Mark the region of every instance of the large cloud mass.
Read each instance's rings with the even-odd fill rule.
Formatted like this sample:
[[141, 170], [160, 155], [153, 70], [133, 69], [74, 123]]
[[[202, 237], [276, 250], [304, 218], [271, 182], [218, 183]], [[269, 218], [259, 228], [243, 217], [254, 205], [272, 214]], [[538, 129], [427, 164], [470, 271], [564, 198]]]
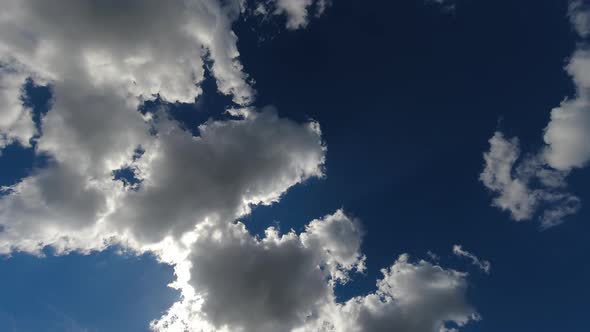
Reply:
[[[308, 179], [323, 176], [326, 151], [319, 124], [314, 121], [296, 122], [280, 117], [272, 107], [259, 110], [249, 106], [256, 94], [239, 60], [237, 37], [231, 28], [238, 16], [253, 12], [285, 15], [287, 29], [305, 27], [312, 12], [320, 16], [331, 2], [324, 0], [272, 0], [248, 11], [249, 1], [187, 0], [69, 0], [50, 2], [43, 0], [0, 0], [0, 149], [14, 143], [33, 150], [48, 163], [13, 185], [0, 189], [0, 255], [20, 251], [41, 255], [48, 246], [58, 253], [98, 251], [115, 244], [136, 252], [154, 252], [161, 261], [174, 265], [177, 279], [172, 286], [180, 290], [183, 297], [150, 326], [156, 331], [344, 331], [375, 331], [440, 332], [450, 323], [460, 326], [477, 316], [465, 300], [466, 275], [421, 261], [413, 263], [403, 255], [384, 273], [375, 293], [338, 303], [333, 288], [349, 281], [355, 272], [364, 270], [365, 259], [361, 251], [363, 231], [360, 222], [341, 211], [310, 222], [302, 233], [282, 233], [270, 227], [262, 238], [250, 234], [239, 218], [249, 213], [253, 206], [275, 204], [289, 188]], [[210, 70], [220, 92], [233, 98], [233, 105], [221, 119], [210, 120], [189, 131], [167, 111], [175, 102], [192, 103], [199, 97], [206, 68]], [[23, 104], [26, 82], [48, 87], [52, 91], [51, 109], [35, 124], [31, 109]], [[157, 104], [153, 111], [142, 107], [147, 100]], [[128, 178], [118, 176], [124, 169]]]
[[[11, 194], [0, 200], [0, 222], [6, 228], [0, 235], [0, 251], [5, 253], [15, 249], [36, 252], [46, 245], [54, 245], [65, 250], [88, 246], [99, 246], [115, 233], [145, 244], [155, 243], [168, 236], [178, 238], [193, 229], [195, 224], [205, 221], [229, 222], [247, 213], [253, 204], [269, 204], [276, 201], [291, 186], [313, 176], [321, 176], [325, 150], [320, 138], [320, 131], [316, 123], [299, 124], [278, 117], [271, 109], [258, 114], [246, 110], [242, 119], [208, 122], [200, 127], [200, 137], [194, 137], [170, 119], [157, 120], [157, 136], [147, 138], [143, 145], [145, 153], [133, 162], [130, 156], [129, 162], [142, 182], [138, 188], [127, 188], [109, 174], [94, 177], [78, 158], [85, 156], [81, 152], [55, 162], [9, 189]], [[97, 238], [98, 243], [87, 242], [88, 236]], [[98, 228], [105, 238], [95, 237]]]

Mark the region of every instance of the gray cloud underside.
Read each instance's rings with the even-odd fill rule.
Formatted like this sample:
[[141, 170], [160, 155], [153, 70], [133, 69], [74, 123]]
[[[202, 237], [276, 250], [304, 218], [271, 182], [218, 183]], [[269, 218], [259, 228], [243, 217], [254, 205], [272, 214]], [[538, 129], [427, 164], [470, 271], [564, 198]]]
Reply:
[[364, 258], [360, 252], [360, 240], [363, 234], [357, 222], [339, 210], [333, 214], [311, 222], [302, 234], [291, 232], [282, 235], [274, 228], [267, 229], [265, 237], [261, 239], [251, 236], [242, 224], [225, 225], [223, 230], [207, 226], [199, 230], [190, 259], [190, 282], [197, 295], [178, 303], [161, 319], [152, 323], [154, 331], [182, 331], [188, 325], [195, 331], [257, 331], [261, 332], [282, 331], [305, 332], [327, 331], [354, 332], [374, 331], [437, 332], [444, 331], [450, 322], [459, 327], [480, 317], [466, 301], [467, 282], [463, 273], [445, 269], [425, 261], [411, 262], [407, 255], [402, 255], [391, 267], [382, 270], [383, 278], [377, 282], [377, 292], [338, 303], [335, 299], [333, 285], [348, 281], [348, 274], [364, 269]]

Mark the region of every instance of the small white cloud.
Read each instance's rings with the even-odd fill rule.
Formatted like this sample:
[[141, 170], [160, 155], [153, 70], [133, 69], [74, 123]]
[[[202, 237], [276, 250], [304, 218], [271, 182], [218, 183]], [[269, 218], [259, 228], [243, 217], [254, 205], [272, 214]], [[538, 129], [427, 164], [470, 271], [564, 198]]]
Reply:
[[506, 139], [501, 132], [497, 132], [490, 140], [490, 150], [484, 154], [485, 165], [484, 169], [480, 175], [480, 179], [489, 190], [497, 195], [493, 200], [493, 205], [503, 210], [510, 212], [512, 218], [517, 221], [531, 220], [540, 209], [544, 212], [540, 216], [542, 227], [547, 228], [561, 223], [565, 217], [576, 212], [580, 206], [578, 198], [566, 191], [567, 184], [565, 180], [568, 172], [556, 170], [546, 164], [542, 156], [529, 155], [521, 158], [518, 138]]
[[479, 178], [488, 189], [499, 194], [494, 200], [494, 205], [504, 210], [510, 211], [512, 218], [518, 221], [530, 219], [536, 209], [537, 201], [525, 183], [520, 179], [513, 177], [513, 170], [516, 162], [520, 155], [518, 139], [506, 140], [501, 132], [496, 132], [494, 136], [489, 140], [490, 144], [490, 151], [484, 154], [485, 163], [485, 167]]
[[462, 246], [458, 245], [454, 245], [453, 248], [453, 253], [458, 256], [461, 257], [465, 257], [471, 260], [474, 266], [475, 264], [479, 269], [483, 271], [487, 274], [489, 274], [491, 270], [491, 264], [489, 261], [485, 260], [480, 260], [478, 257], [471, 253], [463, 249]]

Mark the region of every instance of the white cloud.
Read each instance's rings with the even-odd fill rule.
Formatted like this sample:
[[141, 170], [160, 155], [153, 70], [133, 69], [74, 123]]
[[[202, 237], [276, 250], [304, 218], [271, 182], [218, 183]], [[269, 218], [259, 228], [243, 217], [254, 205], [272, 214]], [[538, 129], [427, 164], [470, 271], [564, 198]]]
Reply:
[[572, 77], [576, 86], [577, 94], [573, 99], [567, 99], [558, 107], [551, 111], [551, 120], [546, 128], [544, 138], [547, 145], [545, 157], [549, 165], [557, 169], [564, 170], [584, 167], [590, 159], [590, 114], [590, 52], [580, 49], [574, 53], [567, 68], [568, 72]]
[[412, 263], [407, 255], [401, 255], [398, 259], [390, 268], [382, 270], [383, 278], [377, 282], [377, 292], [368, 295], [354, 298], [339, 307], [338, 318], [334, 325], [334, 331], [353, 332], [362, 332], [366, 331], [379, 332], [383, 331], [416, 332], [443, 332], [449, 322], [457, 326], [463, 326], [471, 320], [478, 320], [479, 316], [473, 308], [466, 303], [466, 297], [467, 283], [465, 279], [465, 274], [452, 270], [448, 270], [424, 261]]
[[480, 260], [478, 257], [471, 253], [463, 249], [462, 246], [458, 245], [454, 245], [453, 248], [453, 253], [458, 256], [461, 257], [465, 257], [471, 260], [474, 266], [475, 264], [479, 269], [483, 271], [487, 274], [489, 274], [491, 270], [491, 264], [489, 261], [485, 260]]
[[[228, 326], [233, 331], [290, 331], [293, 327], [303, 324], [309, 316], [317, 316], [321, 307], [332, 301], [332, 290], [327, 279], [344, 279], [350, 270], [363, 266], [359, 247], [361, 234], [355, 222], [339, 211], [333, 215], [311, 222], [303, 233], [299, 236], [292, 232], [281, 236], [276, 229], [270, 228], [266, 230], [266, 236], [260, 240], [253, 238], [241, 224], [228, 226], [231, 229], [201, 231], [194, 245], [190, 259], [193, 266], [190, 283], [204, 299], [202, 311], [215, 327]], [[340, 236], [340, 230], [344, 236]]]
[[[3, 10], [0, 16], [1, 109], [0, 135], [2, 146], [16, 140], [25, 146], [36, 132], [30, 110], [21, 106], [22, 85], [28, 77], [42, 85], [50, 85], [53, 95], [52, 108], [41, 120], [43, 134], [37, 140], [36, 151], [50, 156], [51, 165], [5, 191], [11, 193], [1, 199], [0, 222], [5, 230], [0, 235], [0, 250], [5, 253], [15, 249], [36, 252], [45, 245], [54, 245], [64, 250], [101, 248], [114, 237], [128, 241], [139, 241], [139, 245], [157, 242], [169, 235], [179, 238], [204, 219], [217, 219], [227, 222], [248, 212], [251, 205], [273, 203], [290, 187], [312, 176], [321, 176], [325, 150], [318, 125], [314, 122], [299, 124], [280, 118], [270, 109], [261, 113], [251, 110], [236, 111], [236, 115], [249, 118], [206, 123], [200, 129], [200, 137], [195, 138], [161, 114], [142, 114], [137, 110], [144, 100], [153, 99], [156, 94], [168, 101], [192, 102], [199, 96], [205, 56], [213, 61], [212, 70], [220, 92], [232, 95], [235, 102], [245, 104], [251, 100], [253, 92], [238, 61], [237, 38], [231, 30], [231, 24], [243, 10], [243, 1], [185, 0], [166, 1], [150, 0], [113, 1], [67, 0], [54, 5], [38, 0], [0, 0]], [[113, 180], [112, 171], [131, 165], [143, 182], [140, 190], [132, 191]], [[137, 147], [145, 149], [144, 157], [132, 162]], [[159, 131], [157, 136], [150, 135], [153, 126]]]
[[480, 175], [480, 179], [489, 190], [497, 195], [493, 200], [493, 205], [503, 210], [510, 212], [512, 218], [517, 221], [531, 220], [539, 210], [543, 210], [540, 219], [543, 228], [554, 226], [562, 222], [566, 216], [573, 214], [580, 208], [580, 199], [566, 191], [567, 184], [565, 180], [568, 172], [556, 170], [546, 164], [542, 155], [529, 155], [521, 158], [518, 138], [506, 139], [501, 132], [497, 132], [490, 140], [490, 150], [484, 154], [485, 167]]
[[[157, 243], [169, 235], [179, 240], [184, 233], [190, 232], [198, 222], [207, 221], [229, 222], [249, 212], [251, 205], [270, 204], [277, 201], [288, 188], [312, 176], [322, 176], [325, 148], [322, 144], [319, 127], [315, 122], [300, 124], [279, 117], [270, 109], [260, 113], [245, 111], [246, 117], [233, 120], [208, 122], [200, 127], [200, 137], [195, 137], [180, 128], [177, 123], [166, 119], [156, 120], [157, 136], [143, 146], [146, 150], [143, 156], [131, 164], [143, 182], [139, 188], [134, 190], [124, 188], [122, 184], [109, 177], [101, 178], [88, 171], [89, 166], [84, 166], [84, 159], [99, 156], [108, 160], [117, 141], [107, 147], [97, 144], [95, 153], [92, 146], [68, 148], [68, 144], [56, 145], [58, 159], [54, 164], [10, 188], [11, 193], [0, 200], [0, 222], [6, 230], [0, 234], [0, 251], [7, 252], [12, 248], [35, 252], [47, 245], [77, 247], [78, 230], [104, 234], [107, 239], [117, 234], [144, 244]], [[111, 121], [100, 117], [92, 123], [99, 126], [102, 120]], [[74, 139], [63, 139], [67, 142], [78, 142]], [[93, 166], [100, 161], [87, 162]], [[43, 136], [39, 145], [44, 147]], [[89, 138], [81, 133], [79, 138]]]
[[252, 205], [269, 205], [277, 201], [288, 188], [309, 178], [322, 176], [325, 152], [318, 123], [312, 122], [301, 124], [280, 117], [271, 108], [259, 113], [245, 110], [245, 118], [235, 120], [207, 122], [199, 127], [199, 137], [194, 137], [188, 132], [181, 129], [174, 122], [162, 120], [157, 123], [157, 140], [153, 146], [145, 146], [147, 152], [133, 164], [142, 182], [139, 190], [127, 190], [118, 198], [114, 213], [107, 219], [123, 231], [130, 230], [143, 241], [154, 242], [168, 235], [179, 237], [193, 228], [196, 223], [207, 220], [228, 223], [248, 213]]
[[[460, 326], [479, 316], [466, 302], [465, 295], [467, 288], [465, 274], [433, 265], [424, 261], [413, 263], [404, 254], [388, 269], [383, 269], [384, 278], [377, 283], [377, 292], [364, 296], [356, 297], [343, 303], [336, 302], [333, 287], [335, 282], [348, 279], [340, 277], [364, 266], [359, 247], [362, 234], [356, 221], [339, 211], [322, 219], [312, 221], [300, 236], [291, 231], [281, 236], [275, 228], [267, 229], [265, 237], [261, 239], [251, 236], [242, 224], [231, 224], [222, 229], [206, 224], [200, 228], [190, 256], [191, 263], [189, 285], [194, 291], [184, 291], [188, 295], [159, 320], [152, 323], [154, 331], [282, 331], [305, 332], [329, 331], [346, 332], [379, 331], [440, 332], [450, 322]], [[333, 261], [340, 262], [333, 270], [330, 266]]]
[[[279, 117], [273, 109], [255, 110], [247, 107], [255, 93], [240, 63], [232, 24], [245, 10], [244, 0], [135, 0], [123, 1], [66, 0], [51, 4], [42, 0], [0, 0], [0, 60], [2, 71], [0, 94], [2, 145], [17, 142], [26, 145], [35, 136], [35, 152], [49, 157], [49, 165], [5, 189], [0, 199], [0, 255], [20, 251], [41, 255], [44, 247], [52, 246], [59, 255], [74, 251], [87, 252], [118, 244], [131, 251], [155, 253], [162, 262], [174, 264], [177, 280], [171, 285], [181, 290], [183, 298], [152, 326], [156, 331], [215, 330], [248, 331], [316, 331], [331, 328], [338, 332], [394, 330], [413, 332], [439, 332], [448, 321], [461, 325], [473, 318], [475, 311], [465, 303], [466, 275], [424, 262], [412, 263], [404, 255], [385, 273], [376, 293], [337, 304], [334, 294], [335, 284], [348, 282], [353, 271], [363, 271], [365, 259], [361, 252], [362, 229], [359, 222], [340, 211], [309, 223], [300, 235], [292, 231], [282, 235], [271, 227], [262, 239], [252, 236], [236, 219], [249, 213], [252, 206], [276, 203], [289, 188], [312, 177], [322, 177], [326, 151], [318, 124], [312, 120], [300, 123]], [[192, 102], [200, 95], [206, 59], [212, 61], [212, 72], [220, 92], [231, 96], [239, 108], [230, 110], [230, 119], [202, 123], [196, 137], [166, 115], [166, 102]], [[30, 110], [22, 106], [23, 83], [28, 79], [52, 89], [52, 108], [41, 120], [41, 133], [37, 134]], [[270, 4], [274, 14], [286, 15], [290, 30], [306, 26], [310, 13], [321, 14], [330, 1], [277, 1]], [[141, 184], [131, 187], [113, 179], [113, 170], [130, 168]], [[160, 110], [141, 114], [137, 108], [158, 95], [164, 102]]]
[[241, 1], [236, 0], [220, 2], [207, 0], [181, 1], [133, 0], [124, 2], [112, 1], [68, 0], [53, 4], [37, 0], [2, 0], [3, 13], [0, 18], [0, 61], [7, 63], [15, 62], [44, 79], [51, 81], [89, 80], [88, 84], [96, 88], [106, 87], [121, 90], [124, 96], [150, 98], [155, 93], [170, 101], [192, 102], [200, 92], [196, 84], [203, 80], [203, 62], [204, 52], [208, 52], [213, 64], [213, 72], [221, 91], [232, 95], [237, 103], [248, 103], [253, 93], [247, 82], [238, 59], [235, 34], [231, 30], [231, 24], [242, 10]]
[[[576, 213], [580, 207], [580, 199], [565, 191], [567, 175], [574, 169], [585, 167], [590, 159], [590, 53], [582, 43], [573, 54], [566, 68], [573, 80], [576, 90], [575, 96], [564, 100], [560, 106], [551, 110], [551, 118], [544, 132], [544, 140], [546, 144], [538, 153], [524, 157], [517, 161], [520, 156], [518, 139], [507, 140], [498, 131], [490, 141], [491, 150], [483, 155], [487, 165], [480, 177], [486, 187], [499, 195], [494, 200], [494, 205], [504, 210], [510, 211], [512, 218], [518, 221], [531, 219], [539, 208], [544, 210], [540, 217], [543, 227], [549, 227], [561, 223], [566, 216]], [[569, 15], [574, 28], [582, 38], [588, 35], [590, 8], [580, 1], [571, 1]]]
[[320, 220], [314, 220], [307, 225], [305, 231], [301, 236], [302, 243], [307, 247], [312, 248], [318, 252], [324, 252], [328, 254], [325, 264], [325, 268], [329, 271], [332, 278], [337, 281], [344, 283], [348, 281], [348, 276], [347, 272], [354, 269], [361, 272], [365, 269], [364, 263], [365, 257], [360, 254], [362, 236], [363, 232], [361, 225], [358, 221], [347, 216], [340, 209], [337, 212]]
[[480, 177], [486, 187], [499, 194], [494, 200], [494, 205], [504, 210], [510, 211], [514, 219], [518, 221], [531, 218], [536, 207], [537, 201], [528, 188], [526, 183], [519, 179], [513, 177], [513, 170], [515, 163], [520, 155], [518, 139], [506, 140], [501, 132], [497, 132], [490, 140], [490, 151], [484, 154], [486, 165]]

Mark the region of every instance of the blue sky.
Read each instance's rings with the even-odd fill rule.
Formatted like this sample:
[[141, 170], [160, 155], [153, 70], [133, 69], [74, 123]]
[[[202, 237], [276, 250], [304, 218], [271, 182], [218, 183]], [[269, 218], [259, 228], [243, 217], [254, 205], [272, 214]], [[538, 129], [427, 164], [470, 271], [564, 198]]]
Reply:
[[[6, 123], [0, 122], [0, 185], [6, 186], [0, 199], [0, 331], [151, 331], [194, 331], [325, 331], [394, 331], [413, 332], [472, 331], [585, 331], [590, 271], [587, 215], [589, 150], [590, 115], [590, 57], [585, 50], [590, 27], [590, 8], [582, 1], [375, 1], [310, 1], [307, 15], [298, 9], [306, 2], [279, 0], [217, 3], [200, 0], [185, 2], [130, 1], [125, 7], [112, 2], [68, 1], [54, 7], [31, 0], [1, 2], [16, 18], [0, 18], [0, 46], [1, 110]], [[457, 244], [491, 268], [488, 274], [451, 249]], [[196, 34], [186, 36], [181, 28], [185, 22]], [[383, 278], [388, 286], [375, 286]]]

